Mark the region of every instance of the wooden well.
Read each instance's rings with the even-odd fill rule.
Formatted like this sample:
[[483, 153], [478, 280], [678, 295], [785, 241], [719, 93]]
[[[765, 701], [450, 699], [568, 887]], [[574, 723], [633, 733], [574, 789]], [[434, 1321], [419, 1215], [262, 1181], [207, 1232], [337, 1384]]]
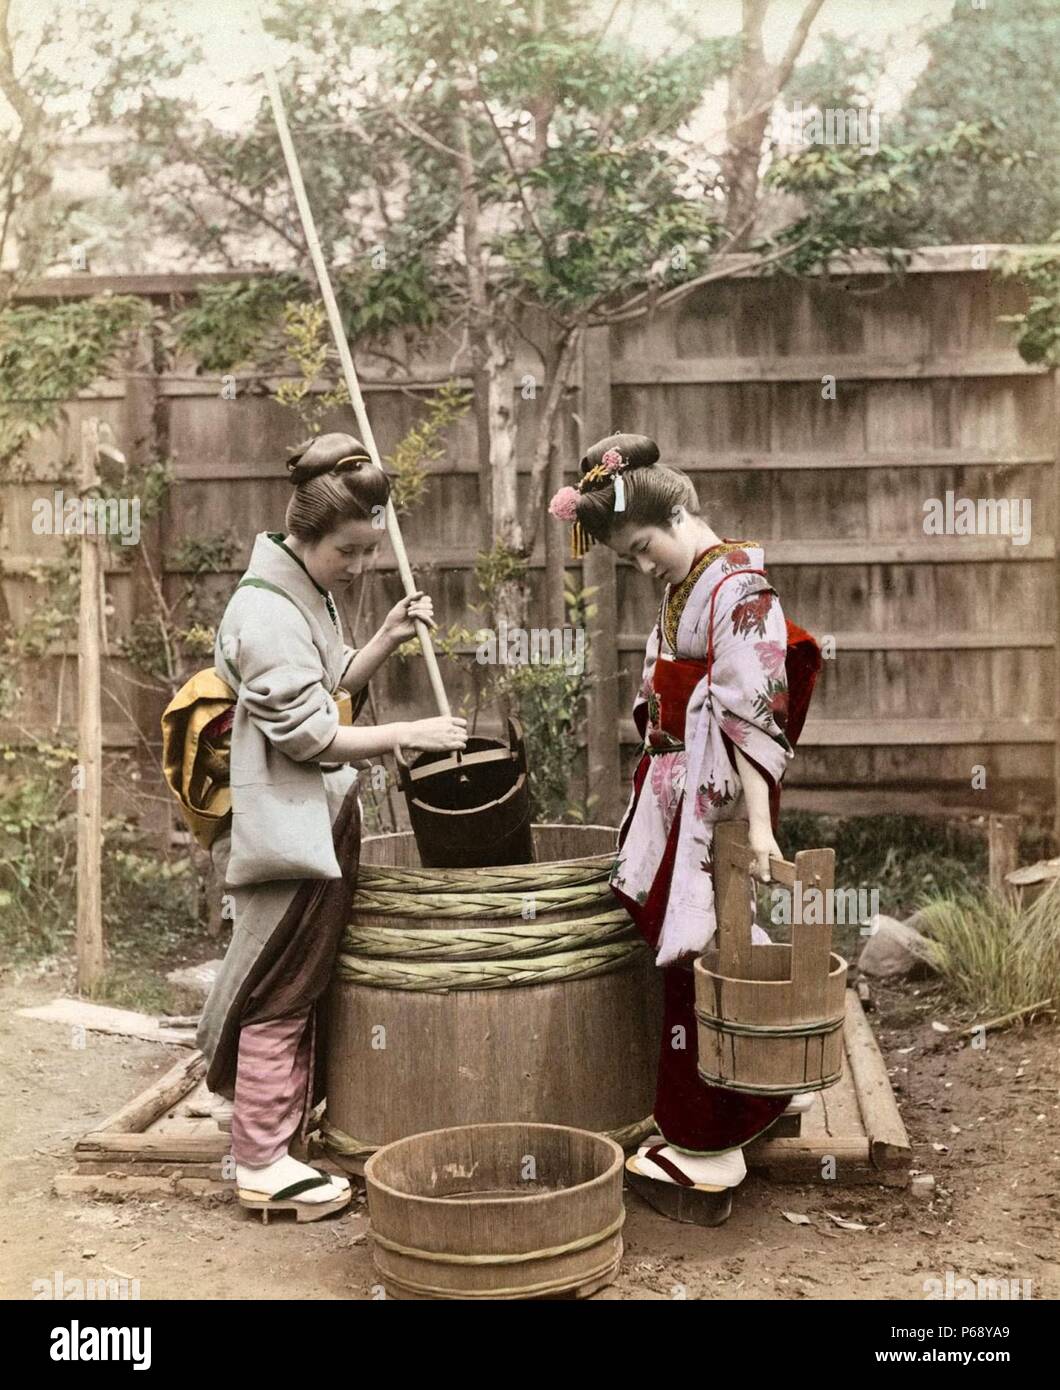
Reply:
[[327, 1111], [323, 1131], [334, 1158], [355, 1173], [375, 1148], [412, 1134], [450, 1126], [507, 1121], [566, 1125], [611, 1135], [623, 1144], [633, 1144], [650, 1131], [661, 1020], [661, 984], [652, 955], [608, 888], [615, 853], [616, 831], [608, 826], [534, 825], [536, 863], [469, 870], [422, 868], [411, 832], [365, 838], [357, 890], [328, 1002]]
[[[751, 861], [746, 822], [720, 822], [714, 829], [713, 855], [717, 922], [716, 946], [694, 962], [698, 1043], [698, 1073], [708, 1084], [767, 1096], [824, 1089], [838, 1083], [843, 1069], [847, 962], [831, 950], [830, 897], [819, 900], [826, 905], [822, 921], [799, 921], [808, 913], [796, 911], [792, 925], [793, 944], [752, 945], [752, 905], [748, 876]], [[813, 889], [829, 895], [834, 886], [834, 850], [802, 851], [793, 862], [771, 859], [773, 880], [793, 890], [796, 905]]]
[[590, 1294], [613, 1280], [621, 1258], [624, 1214], [622, 1191], [624, 1153], [616, 1143], [600, 1135], [573, 1128], [543, 1124], [506, 1123], [464, 1126], [417, 1134], [387, 1145], [368, 1160], [365, 1169], [374, 1262], [388, 1296], [401, 1299], [476, 1299], [507, 1300]]

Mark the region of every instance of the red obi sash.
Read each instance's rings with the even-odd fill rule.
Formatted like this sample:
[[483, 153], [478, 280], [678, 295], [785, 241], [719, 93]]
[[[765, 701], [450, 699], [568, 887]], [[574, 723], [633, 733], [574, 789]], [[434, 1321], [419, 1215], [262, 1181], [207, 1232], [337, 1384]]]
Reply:
[[685, 725], [688, 702], [695, 688], [706, 675], [708, 670], [706, 662], [687, 659], [666, 660], [660, 657], [655, 664], [652, 680], [652, 688], [657, 698], [657, 716], [652, 722], [676, 740], [683, 742], [685, 735]]

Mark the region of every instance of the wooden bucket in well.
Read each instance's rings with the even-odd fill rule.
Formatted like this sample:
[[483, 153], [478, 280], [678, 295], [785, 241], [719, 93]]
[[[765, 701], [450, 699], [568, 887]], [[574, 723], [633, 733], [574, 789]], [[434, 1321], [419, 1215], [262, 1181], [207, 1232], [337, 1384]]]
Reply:
[[507, 719], [507, 744], [479, 736], [470, 736], [463, 754], [424, 752], [409, 767], [399, 749], [395, 758], [421, 865], [448, 868], [470, 868], [532, 862], [534, 857], [525, 738], [519, 720]]
[[510, 1123], [463, 1126], [414, 1135], [386, 1146], [368, 1160], [365, 1170], [374, 1263], [388, 1296], [399, 1299], [475, 1299], [508, 1300], [590, 1294], [613, 1280], [621, 1258], [623, 1151], [604, 1136], [562, 1126]]
[[834, 850], [822, 849], [797, 853], [794, 862], [770, 859], [773, 882], [793, 890], [792, 944], [751, 944], [752, 903], [749, 872], [754, 860], [747, 843], [748, 823], [733, 820], [715, 825], [713, 855], [717, 924], [716, 945], [694, 963], [699, 1075], [708, 1084], [761, 1095], [776, 1095], [824, 1089], [839, 1081], [842, 1070], [847, 962], [831, 950], [831, 891], [834, 886]]
[[566, 1125], [607, 1134], [625, 1147], [650, 1132], [662, 1014], [660, 973], [649, 950], [608, 887], [618, 836], [613, 827], [535, 824], [535, 863], [472, 869], [423, 868], [412, 833], [366, 837], [358, 882], [328, 1001], [326, 1114], [322, 1129], [331, 1157], [356, 1174], [374, 1149], [411, 1134], [452, 1126], [508, 1121]]

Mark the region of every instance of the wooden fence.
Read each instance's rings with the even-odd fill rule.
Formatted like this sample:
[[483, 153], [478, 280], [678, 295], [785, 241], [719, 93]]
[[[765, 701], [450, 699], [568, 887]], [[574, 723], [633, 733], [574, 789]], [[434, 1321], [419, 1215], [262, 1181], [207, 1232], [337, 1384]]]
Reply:
[[[692, 474], [707, 518], [721, 535], [760, 541], [788, 614], [833, 644], [788, 782], [787, 805], [854, 813], [932, 807], [1037, 812], [1053, 804], [1060, 760], [1057, 664], [1057, 408], [1055, 373], [1023, 363], [1000, 316], [1024, 306], [1023, 290], [974, 265], [971, 248], [945, 248], [918, 254], [910, 274], [896, 282], [867, 256], [843, 279], [804, 281], [740, 277], [711, 284], [655, 315], [589, 331], [561, 425], [561, 448], [573, 471], [583, 444], [613, 429], [647, 433], [658, 440], [664, 459]], [[290, 412], [260, 393], [225, 400], [218, 378], [155, 370], [153, 344], [144, 336], [124, 373], [69, 402], [62, 424], [29, 448], [30, 477], [6, 488], [5, 586], [16, 622], [40, 596], [27, 571], [58, 553], [61, 540], [32, 534], [31, 505], [70, 478], [84, 416], [108, 420], [127, 455], [171, 458], [176, 482], [160, 520], [147, 526], [129, 561], [108, 573], [110, 641], [156, 611], [155, 572], [168, 602], [176, 604], [192, 576], [177, 555], [183, 543], [228, 530], [239, 539], [232, 572], [204, 578], [199, 591], [220, 604], [243, 566], [254, 533], [280, 527], [289, 490], [282, 470], [285, 447], [304, 433]], [[658, 595], [650, 580], [596, 546], [583, 563], [586, 581], [597, 585], [599, 641], [591, 641], [593, 689], [584, 765], [598, 816], [615, 817], [625, 802], [637, 739], [629, 712]], [[429, 496], [402, 527], [413, 567], [433, 596], [439, 621], [476, 624], [473, 564], [481, 543], [475, 426], [470, 414], [451, 429], [445, 458], [432, 465]], [[368, 407], [384, 455], [421, 415], [424, 392], [450, 375], [452, 345], [440, 336], [423, 344], [412, 373], [400, 379], [365, 370]], [[128, 664], [112, 654], [106, 674], [105, 746], [136, 755], [145, 786], [153, 783], [160, 697], [130, 682]], [[76, 681], [70, 649], [51, 651], [27, 670], [21, 717], [0, 738], [22, 740], [76, 727]], [[1032, 527], [1026, 545], [1005, 534], [925, 535], [925, 502], [953, 498], [1028, 500]], [[380, 720], [432, 713], [422, 662], [390, 663], [374, 687]], [[82, 277], [37, 288], [37, 297], [125, 288], [162, 304], [194, 290], [204, 277], [155, 277], [102, 283]], [[537, 375], [537, 394], [517, 391], [520, 483], [527, 486], [541, 396], [540, 362], [525, 348], [516, 377]], [[355, 636], [366, 638], [401, 592], [387, 546]], [[544, 625], [544, 539], [531, 558], [531, 623]], [[336, 412], [327, 426], [352, 428], [352, 412]]]

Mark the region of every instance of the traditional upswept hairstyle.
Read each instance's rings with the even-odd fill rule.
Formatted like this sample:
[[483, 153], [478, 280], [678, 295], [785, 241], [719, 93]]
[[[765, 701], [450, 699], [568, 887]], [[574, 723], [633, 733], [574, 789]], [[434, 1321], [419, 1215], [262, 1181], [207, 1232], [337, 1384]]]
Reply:
[[[700, 504], [692, 482], [683, 472], [658, 463], [660, 451], [656, 441], [639, 434], [616, 433], [608, 436], [592, 445], [580, 462], [581, 479], [574, 504], [577, 524], [592, 541], [607, 542], [615, 531], [624, 525], [670, 527], [675, 509], [681, 507], [693, 514], [699, 514]], [[624, 510], [615, 511], [616, 479], [621, 479], [625, 502]], [[615, 467], [613, 450], [621, 456], [621, 462]], [[609, 471], [588, 476], [609, 467]]]
[[287, 459], [288, 477], [295, 489], [286, 509], [285, 522], [288, 533], [308, 543], [315, 543], [350, 519], [373, 519], [373, 508], [386, 505], [390, 495], [390, 478], [373, 464], [365, 446], [353, 436], [345, 433], [327, 433], [313, 438], [298, 446]]

